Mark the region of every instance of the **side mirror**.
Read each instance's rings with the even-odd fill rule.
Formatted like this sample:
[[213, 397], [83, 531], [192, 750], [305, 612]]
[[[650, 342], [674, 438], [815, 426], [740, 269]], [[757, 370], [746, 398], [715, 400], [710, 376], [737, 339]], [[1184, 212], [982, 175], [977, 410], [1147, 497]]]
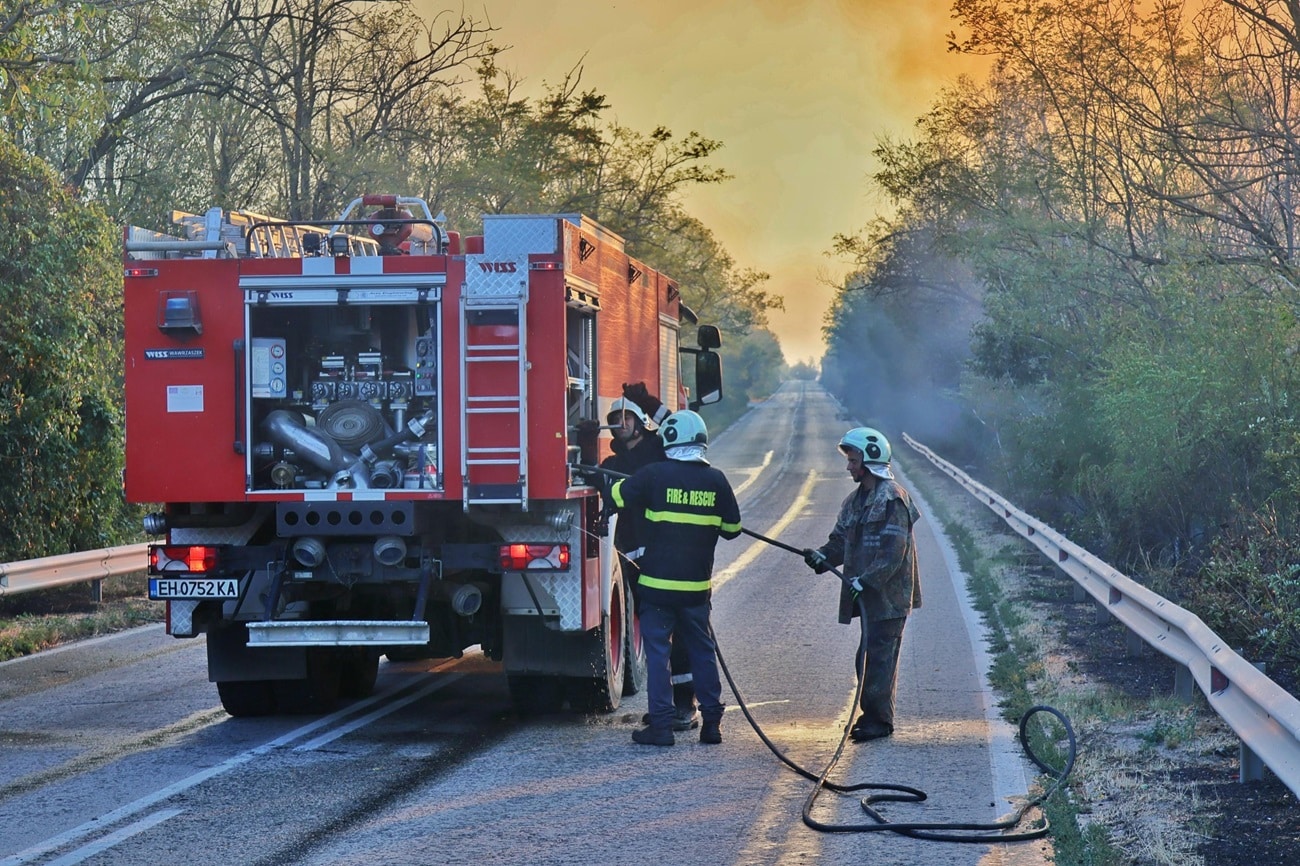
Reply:
[[697, 340], [698, 346], [702, 349], [719, 349], [721, 345], [720, 331], [716, 325], [701, 325], [698, 330], [697, 335]]
[[[721, 359], [717, 353], [709, 349], [702, 349], [695, 354], [696, 365], [694, 394], [699, 396], [690, 403], [690, 408], [695, 411], [701, 406], [719, 402], [723, 397]], [[715, 339], [718, 331], [714, 327]]]

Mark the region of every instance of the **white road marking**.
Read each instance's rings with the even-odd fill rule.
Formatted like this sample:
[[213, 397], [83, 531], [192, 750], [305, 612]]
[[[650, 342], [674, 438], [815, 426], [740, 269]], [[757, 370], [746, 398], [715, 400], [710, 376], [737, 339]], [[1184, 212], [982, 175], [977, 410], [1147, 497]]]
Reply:
[[115, 846], [122, 841], [157, 825], [183, 812], [181, 809], [171, 809], [158, 812], [146, 818], [124, 827], [92, 843], [50, 862], [47, 866], [74, 866]]
[[353, 721], [296, 747], [294, 752], [310, 751], [314, 750], [428, 695], [462, 678], [465, 674], [455, 673], [441, 679], [399, 700], [395, 701]]
[[764, 456], [763, 460], [759, 466], [751, 469], [739, 470], [751, 473], [740, 485], [734, 488], [733, 492], [738, 497], [745, 490], [755, 482], [762, 472], [771, 462], [774, 455], [774, 451], [768, 451]]
[[[796, 519], [810, 500], [810, 494], [817, 477], [817, 472], [810, 472], [795, 499], [782, 517], [762, 534], [775, 538]], [[712, 587], [715, 591], [746, 567], [768, 546], [766, 542], [755, 540], [748, 548], [727, 567], [713, 576]]]
[[[463, 674], [453, 674], [426, 685], [407, 701], [406, 697], [394, 701], [391, 693], [376, 695], [288, 732], [277, 738], [254, 748], [233, 756], [218, 764], [195, 773], [174, 783], [1, 860], [0, 866], [21, 866], [72, 843], [101, 831], [106, 827], [135, 815], [175, 795], [241, 766], [258, 757], [290, 744], [316, 731], [329, 726], [377, 703], [390, 700], [394, 705], [366, 716], [367, 720], [378, 718], [463, 676]], [[435, 673], [447, 665], [433, 669]], [[349, 730], [361, 726], [354, 724]], [[324, 736], [317, 740], [328, 741]]]

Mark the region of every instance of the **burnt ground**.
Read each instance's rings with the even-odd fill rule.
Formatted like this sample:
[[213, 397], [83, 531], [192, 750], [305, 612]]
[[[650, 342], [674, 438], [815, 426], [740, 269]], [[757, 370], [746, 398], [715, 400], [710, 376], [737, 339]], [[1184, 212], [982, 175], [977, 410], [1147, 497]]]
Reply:
[[[1238, 740], [1210, 708], [1197, 689], [1190, 711], [1194, 727], [1217, 729], [1216, 746], [1208, 751], [1195, 748], [1160, 748], [1161, 775], [1149, 780], [1152, 786], [1189, 787], [1200, 805], [1184, 822], [1192, 850], [1206, 866], [1291, 866], [1300, 862], [1300, 801], [1265, 768], [1263, 781], [1238, 783], [1239, 761]], [[1048, 606], [1063, 649], [1072, 655], [1069, 667], [1090, 683], [1101, 683], [1137, 701], [1168, 699], [1173, 693], [1176, 663], [1148, 647], [1138, 658], [1126, 654], [1125, 628], [1114, 619], [1098, 625], [1095, 603], [1073, 601], [1073, 580], [1050, 566], [1037, 572], [1035, 603]], [[1190, 857], [1138, 862], [1196, 862]]]

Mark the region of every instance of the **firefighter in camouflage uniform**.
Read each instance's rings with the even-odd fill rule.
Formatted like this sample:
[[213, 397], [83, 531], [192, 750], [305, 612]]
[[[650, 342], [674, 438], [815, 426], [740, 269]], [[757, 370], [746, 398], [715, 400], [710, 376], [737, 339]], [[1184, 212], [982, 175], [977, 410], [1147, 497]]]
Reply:
[[840, 565], [846, 582], [840, 589], [839, 622], [849, 624], [865, 608], [866, 626], [857, 654], [857, 673], [864, 679], [860, 703], [861, 713], [849, 732], [857, 743], [893, 734], [898, 663], [904, 626], [912, 609], [922, 604], [913, 528], [920, 515], [905, 489], [895, 481], [890, 465], [891, 449], [885, 436], [873, 428], [859, 427], [848, 431], [837, 446], [847, 461], [847, 470], [858, 486], [843, 502], [834, 528], [821, 548], [804, 550], [805, 562], [819, 574]]

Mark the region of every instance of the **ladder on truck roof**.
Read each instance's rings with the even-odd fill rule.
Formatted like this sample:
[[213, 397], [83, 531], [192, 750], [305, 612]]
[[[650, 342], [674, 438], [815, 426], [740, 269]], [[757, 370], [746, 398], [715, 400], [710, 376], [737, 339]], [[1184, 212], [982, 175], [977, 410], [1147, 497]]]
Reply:
[[[303, 258], [320, 253], [310, 251], [304, 241], [307, 235], [326, 237], [332, 230], [320, 225], [289, 221], [246, 211], [226, 211], [214, 206], [201, 215], [180, 211], [172, 211], [172, 221], [184, 235], [184, 239], [135, 227], [128, 228], [126, 249], [134, 259], [161, 259], [196, 255], [205, 258]], [[348, 234], [347, 254], [351, 256], [372, 256], [380, 254], [378, 242], [371, 238]]]
[[461, 296], [460, 334], [462, 350], [460, 360], [461, 399], [460, 428], [463, 506], [509, 504], [528, 508], [526, 306], [528, 301], [527, 256], [525, 252], [511, 270], [502, 272], [477, 267], [482, 255], [467, 255], [465, 284]]

